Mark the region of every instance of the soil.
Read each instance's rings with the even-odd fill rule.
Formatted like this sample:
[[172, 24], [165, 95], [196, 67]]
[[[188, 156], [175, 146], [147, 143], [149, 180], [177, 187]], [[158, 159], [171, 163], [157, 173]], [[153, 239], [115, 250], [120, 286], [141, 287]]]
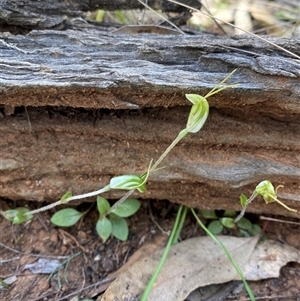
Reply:
[[[14, 225], [1, 217], [0, 229], [1, 237], [1, 265], [0, 276], [2, 280], [15, 275], [17, 279], [5, 289], [0, 289], [0, 300], [5, 301], [39, 301], [81, 300], [85, 299], [100, 300], [100, 296], [113, 278], [111, 274], [121, 267], [135, 251], [147, 242], [164, 241], [168, 238], [166, 233], [171, 230], [178, 205], [165, 201], [150, 201], [144, 200], [138, 213], [128, 219], [130, 233], [128, 241], [124, 242], [111, 238], [104, 244], [95, 232], [95, 226], [98, 216], [95, 206], [90, 203], [79, 204], [77, 210], [92, 209], [76, 226], [68, 228], [58, 228], [51, 224], [50, 218], [54, 211], [40, 213], [31, 221], [24, 224]], [[281, 273], [279, 278], [260, 281], [250, 283], [257, 300], [290, 301], [300, 300], [300, 263], [290, 263], [281, 269]], [[273, 239], [300, 249], [299, 224], [290, 224], [260, 220], [257, 215], [251, 214], [249, 218], [265, 228], [267, 238]], [[34, 274], [28, 269], [24, 269], [25, 265], [35, 263], [40, 258], [57, 259], [61, 262], [65, 262], [64, 269], [52, 275], [46, 274]], [[180, 239], [184, 239], [205, 234], [198, 228], [192, 217], [188, 216]], [[231, 293], [218, 299], [205, 299], [210, 300], [240, 301], [249, 300], [244, 289]], [[2, 199], [0, 203], [2, 210], [22, 206], [28, 206], [27, 202], [14, 202]], [[43, 204], [30, 202], [30, 209]], [[233, 231], [228, 231], [224, 234], [235, 235]]]

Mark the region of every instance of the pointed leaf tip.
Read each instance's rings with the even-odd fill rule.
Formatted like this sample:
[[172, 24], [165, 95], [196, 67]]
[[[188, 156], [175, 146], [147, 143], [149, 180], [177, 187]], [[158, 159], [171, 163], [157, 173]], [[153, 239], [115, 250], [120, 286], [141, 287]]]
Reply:
[[51, 222], [56, 225], [62, 227], [69, 227], [75, 225], [79, 220], [85, 213], [85, 212], [82, 213], [72, 208], [67, 208], [60, 210], [53, 215], [51, 219]]

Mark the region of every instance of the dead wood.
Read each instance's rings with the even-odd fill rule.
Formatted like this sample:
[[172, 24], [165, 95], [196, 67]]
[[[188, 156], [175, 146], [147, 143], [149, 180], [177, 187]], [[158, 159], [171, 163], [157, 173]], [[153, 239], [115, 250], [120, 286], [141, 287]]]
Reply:
[[[33, 31], [26, 35], [0, 34], [0, 100], [3, 116], [0, 120], [1, 196], [10, 199], [42, 200], [53, 201], [70, 189], [75, 194], [98, 189], [108, 183], [110, 177], [126, 173], [143, 173], [151, 160], [159, 155], [185, 125], [190, 106], [184, 97], [184, 93], [199, 93], [203, 95], [234, 69], [238, 68], [230, 83], [239, 83], [238, 87], [225, 91], [210, 98], [211, 114], [201, 133], [189, 136], [164, 161], [165, 168], [151, 176], [147, 192], [137, 197], [163, 199], [203, 208], [218, 208], [239, 209], [239, 196], [242, 192], [248, 194], [261, 180], [268, 179], [277, 184], [285, 185], [278, 197], [293, 208], [300, 209], [299, 188], [299, 97], [299, 84], [300, 68], [299, 61], [284, 52], [257, 39], [246, 37], [227, 38], [209, 35], [196, 36], [180, 35], [118, 35], [90, 25], [84, 28], [61, 31]], [[251, 211], [293, 215], [276, 204], [266, 205], [261, 201], [250, 207]], [[299, 55], [300, 40], [278, 39], [267, 39]], [[118, 191], [106, 195], [113, 198], [122, 197], [122, 192]], [[4, 114], [9, 107], [16, 107], [14, 112]]]
[[[83, 12], [101, 9], [108, 11], [118, 10], [139, 9], [143, 9], [146, 7], [137, 0], [95, 0], [91, 1], [85, 0], [75, 0], [71, 1], [63, 0], [42, 1], [30, 0], [21, 1], [17, 0], [2, 0], [0, 4], [0, 32], [1, 30], [1, 25], [9, 25], [20, 26], [24, 28], [39, 29], [47, 29], [57, 27], [64, 28], [68, 23], [68, 26], [73, 25], [67, 20], [70, 18], [83, 16]], [[154, 9], [163, 11], [180, 13], [190, 11], [186, 7], [172, 3], [167, 0], [146, 0], [147, 5]], [[180, 2], [196, 9], [200, 9], [201, 3], [197, 0], [182, 0]]]

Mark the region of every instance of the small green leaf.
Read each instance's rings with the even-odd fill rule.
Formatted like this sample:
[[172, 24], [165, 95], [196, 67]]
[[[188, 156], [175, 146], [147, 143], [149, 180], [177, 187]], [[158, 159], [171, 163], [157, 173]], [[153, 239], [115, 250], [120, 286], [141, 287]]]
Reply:
[[99, 218], [96, 225], [96, 230], [98, 234], [103, 241], [104, 242], [108, 239], [112, 232], [112, 225], [109, 219], [105, 217], [101, 217], [103, 218]]
[[119, 22], [119, 23], [124, 24], [125, 22], [125, 18], [123, 13], [119, 10], [115, 10], [115, 14]]
[[252, 227], [252, 229], [248, 230], [249, 234], [252, 236], [254, 236], [260, 233], [261, 231], [261, 227], [259, 225], [255, 224], [253, 224]]
[[236, 217], [237, 214], [236, 211], [232, 210], [225, 210], [224, 214], [222, 215], [225, 217]]
[[63, 195], [61, 199], [60, 198], [61, 203], [67, 203], [69, 198], [72, 197], [72, 192], [67, 192], [67, 193]]
[[208, 219], [218, 219], [218, 217], [215, 212], [214, 210], [199, 210], [201, 215], [205, 218]]
[[251, 235], [248, 231], [241, 229], [239, 229], [239, 231], [242, 237], [247, 237], [245, 238], [251, 237]]
[[110, 208], [111, 207], [109, 203], [105, 198], [98, 196], [97, 199], [97, 207], [100, 214], [100, 216], [102, 216], [106, 215], [107, 212]]
[[51, 219], [51, 222], [56, 225], [62, 227], [69, 227], [75, 225], [79, 220], [86, 212], [81, 213], [75, 209], [71, 208], [67, 208], [60, 210], [53, 215]]
[[242, 207], [246, 207], [248, 199], [244, 194], [241, 194], [240, 197], [240, 202], [242, 206]]
[[253, 226], [252, 224], [247, 218], [243, 217], [237, 222], [238, 227], [244, 230], [248, 230], [247, 231], [251, 230]]
[[105, 10], [98, 9], [96, 12], [95, 21], [100, 22], [102, 22], [105, 14]]
[[25, 222], [33, 218], [33, 215], [31, 214], [24, 214], [30, 211], [29, 209], [22, 207], [18, 207], [20, 208], [10, 209], [5, 211], [5, 218], [10, 221], [14, 223], [12, 224], [19, 224], [23, 222]]
[[223, 226], [219, 220], [215, 220], [213, 221], [209, 224], [207, 228], [211, 232], [215, 235], [217, 235], [221, 233], [223, 229]]
[[113, 214], [110, 214], [110, 219], [112, 226], [112, 235], [118, 239], [122, 241], [126, 241], [128, 237], [129, 232], [128, 225], [125, 219], [121, 217], [119, 217]]
[[220, 221], [224, 227], [225, 226], [226, 228], [230, 228], [231, 229], [235, 227], [235, 223], [233, 218], [228, 217], [224, 217], [220, 219]]
[[119, 205], [113, 210], [111, 212], [120, 217], [128, 217], [132, 215], [137, 212], [141, 205], [140, 201], [139, 201], [135, 199], [126, 199], [124, 202]]
[[110, 188], [113, 189], [121, 189], [128, 190], [137, 189], [141, 192], [145, 192], [146, 190], [145, 180], [141, 177], [137, 175], [120, 175], [122, 176], [113, 177], [110, 181]]

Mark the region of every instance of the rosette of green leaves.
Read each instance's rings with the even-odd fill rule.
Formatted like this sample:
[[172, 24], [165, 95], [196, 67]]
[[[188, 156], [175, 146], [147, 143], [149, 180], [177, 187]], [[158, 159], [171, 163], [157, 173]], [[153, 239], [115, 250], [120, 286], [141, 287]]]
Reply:
[[125, 218], [130, 216], [137, 212], [141, 204], [138, 200], [134, 199], [127, 199], [123, 202], [119, 204], [116, 208], [111, 207], [109, 203], [105, 198], [98, 196], [97, 199], [97, 206], [99, 214], [99, 218], [96, 225], [96, 230], [98, 234], [104, 242], [112, 235], [116, 238], [122, 241], [127, 241], [129, 231], [127, 222]]

